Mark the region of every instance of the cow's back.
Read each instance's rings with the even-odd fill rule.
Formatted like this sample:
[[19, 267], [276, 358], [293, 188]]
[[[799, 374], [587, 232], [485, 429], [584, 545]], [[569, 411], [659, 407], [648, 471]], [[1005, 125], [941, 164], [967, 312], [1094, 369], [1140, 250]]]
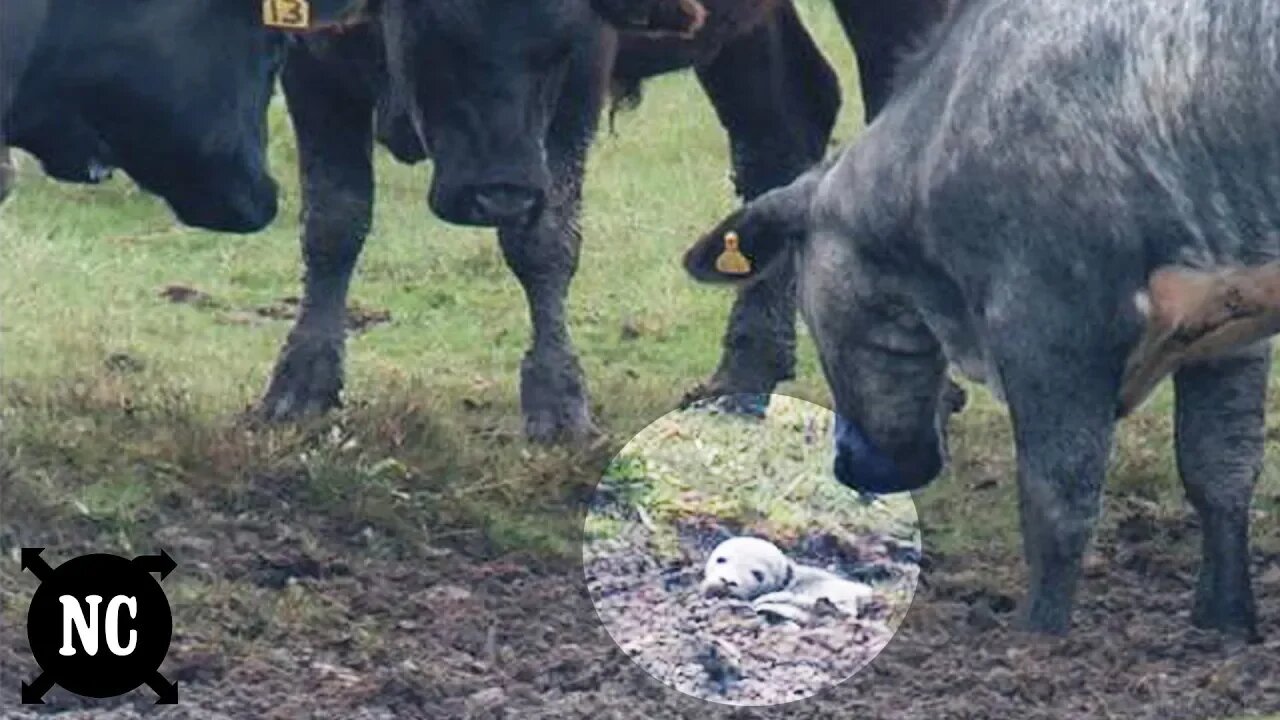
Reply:
[[[903, 178], [920, 204], [923, 235], [951, 244], [945, 255], [977, 261], [997, 255], [1040, 258], [1052, 263], [1110, 260], [1147, 267], [1171, 261], [1254, 260], [1276, 253], [1280, 172], [1280, 5], [1268, 0], [1046, 0], [1034, 3], [976, 0], [960, 11], [911, 84], [864, 140], [913, 145], [912, 175]], [[1024, 233], [999, 233], [997, 222], [1024, 224]], [[1003, 238], [1006, 247], [991, 247], [993, 238]]]

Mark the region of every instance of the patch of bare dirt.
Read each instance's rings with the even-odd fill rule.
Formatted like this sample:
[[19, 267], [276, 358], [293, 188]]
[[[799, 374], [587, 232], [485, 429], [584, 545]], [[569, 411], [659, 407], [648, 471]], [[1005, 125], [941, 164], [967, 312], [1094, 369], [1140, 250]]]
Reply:
[[[1280, 710], [1280, 556], [1257, 554], [1253, 559], [1264, 643], [1245, 647], [1191, 627], [1188, 620], [1198, 534], [1191, 525], [1145, 518], [1132, 521], [1141, 532], [1104, 535], [1081, 592], [1076, 629], [1068, 639], [1048, 640], [1028, 636], [1010, 628], [1023, 582], [1021, 569], [1005, 560], [929, 556], [927, 534], [921, 586], [901, 629], [877, 659], [851, 680], [809, 699], [776, 708], [730, 708], [690, 698], [659, 683], [617, 649], [597, 617], [579, 563], [550, 565], [523, 557], [487, 557], [465, 544], [422, 548], [409, 557], [382, 552], [368, 532], [307, 515], [290, 496], [288, 480], [259, 481], [235, 508], [186, 505], [169, 508], [154, 537], [180, 564], [164, 585], [197, 581], [213, 589], [228, 583], [245, 590], [213, 605], [187, 596], [163, 672], [180, 683], [179, 706], [156, 708], [149, 690], [91, 704], [55, 688], [41, 707], [18, 706], [18, 685], [35, 671], [20, 623], [0, 626], [0, 713], [6, 718], [232, 718], [522, 718], [670, 718], [862, 717], [901, 720], [956, 718], [1195, 720]], [[13, 550], [23, 545], [46, 545], [51, 564], [108, 543], [88, 525], [40, 526], [26, 518], [6, 517], [0, 539], [0, 597], [18, 605], [30, 596], [36, 582], [18, 569]], [[316, 614], [317, 620], [273, 626], [301, 608]], [[9, 606], [4, 617], [21, 616], [23, 609]]]
[[[249, 308], [238, 308], [199, 289], [179, 284], [171, 284], [161, 290], [159, 296], [171, 303], [188, 305], [205, 310], [215, 311], [220, 322], [237, 325], [251, 325], [264, 320], [296, 320], [300, 311], [300, 299], [295, 296], [285, 297], [268, 304]], [[361, 333], [392, 321], [391, 313], [388, 309], [367, 308], [355, 303], [348, 305], [346, 316], [346, 327], [349, 333]]]
[[203, 308], [217, 308], [222, 307], [222, 303], [214, 299], [211, 295], [193, 287], [177, 284], [171, 284], [162, 289], [159, 294], [163, 299], [175, 304], [187, 304]]
[[[360, 333], [379, 325], [392, 322], [390, 310], [366, 308], [353, 302], [347, 309], [346, 325], [349, 332]], [[293, 320], [297, 318], [300, 307], [300, 299], [295, 296], [289, 296], [281, 299], [273, 303], [255, 308], [254, 312], [261, 317], [276, 320]]]

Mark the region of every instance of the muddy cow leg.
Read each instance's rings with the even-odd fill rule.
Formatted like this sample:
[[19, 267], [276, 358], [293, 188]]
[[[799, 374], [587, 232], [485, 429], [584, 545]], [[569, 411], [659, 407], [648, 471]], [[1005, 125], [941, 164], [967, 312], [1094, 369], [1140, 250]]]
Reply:
[[294, 49], [285, 68], [283, 83], [298, 142], [302, 196], [302, 249], [305, 261], [304, 294], [300, 312], [277, 361], [260, 410], [271, 420], [286, 420], [340, 406], [343, 380], [346, 304], [349, 282], [371, 224], [374, 189], [372, 161], [372, 131], [374, 98], [335, 83], [333, 70], [304, 50]]
[[[1105, 360], [1113, 355], [1105, 338], [1072, 337], [1072, 328], [1064, 328], [1057, 341], [1028, 343], [1025, 328], [1036, 316], [1028, 312], [1025, 317], [1011, 318], [1006, 329], [996, 331], [1005, 341], [1000, 349], [1000, 378], [1010, 409], [1017, 457], [1020, 522], [1030, 581], [1025, 620], [1030, 631], [1064, 635], [1069, 629], [1082, 557], [1096, 524], [1114, 428], [1114, 406], [1120, 369]], [[1070, 317], [1065, 311], [1039, 307], [1045, 317]], [[1054, 348], [1053, 354], [1043, 352], [1046, 347]]]
[[833, 4], [843, 28], [853, 47], [857, 61], [865, 119], [868, 123], [881, 111], [891, 94], [897, 65], [903, 53], [914, 47], [921, 35], [942, 17], [947, 0], [833, 0]]
[[1178, 468], [1187, 496], [1200, 517], [1203, 532], [1202, 559], [1192, 618], [1197, 626], [1235, 632], [1251, 640], [1258, 639], [1255, 607], [1249, 572], [1248, 521], [1253, 488], [1262, 466], [1264, 451], [1264, 417], [1270, 354], [1269, 347], [1246, 354], [1181, 368], [1174, 376], [1176, 399], [1176, 447]]
[[567, 327], [566, 303], [570, 285], [577, 268], [581, 243], [579, 216], [587, 151], [596, 127], [603, 102], [604, 80], [593, 76], [602, 64], [586, 60], [574, 63], [570, 72], [583, 77], [569, 78], [548, 132], [547, 153], [551, 183], [543, 213], [529, 226], [499, 228], [499, 240], [506, 262], [521, 284], [529, 306], [532, 325], [532, 342], [521, 363], [520, 389], [526, 436], [537, 442], [573, 441], [593, 436], [598, 432], [591, 417], [585, 379]]
[[[770, 189], [784, 185], [823, 157], [840, 104], [839, 80], [797, 17], [795, 9], [787, 2], [759, 29], [727, 45], [712, 62], [696, 72], [729, 136], [736, 191], [748, 200]], [[770, 274], [738, 292], [724, 338], [721, 362], [710, 380], [686, 399], [734, 393], [769, 394], [777, 383], [794, 377], [796, 333], [795, 271], [792, 263], [781, 263]]]

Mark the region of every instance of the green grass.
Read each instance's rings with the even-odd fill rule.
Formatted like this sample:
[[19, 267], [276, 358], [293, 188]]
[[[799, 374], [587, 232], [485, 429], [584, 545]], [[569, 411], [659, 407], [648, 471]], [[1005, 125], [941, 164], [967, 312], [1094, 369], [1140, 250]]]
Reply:
[[[573, 554], [579, 519], [564, 511], [566, 500], [591, 487], [610, 452], [673, 407], [682, 392], [713, 369], [731, 296], [723, 290], [694, 286], [677, 265], [685, 246], [733, 206], [725, 137], [694, 80], [688, 73], [651, 82], [643, 106], [618, 118], [616, 136], [603, 131], [592, 155], [586, 191], [585, 246], [570, 305], [571, 327], [610, 443], [589, 450], [541, 449], [521, 442], [516, 379], [529, 332], [524, 297], [502, 261], [493, 233], [448, 226], [430, 216], [423, 201], [429, 167], [399, 167], [380, 153], [377, 218], [352, 289], [355, 303], [390, 310], [393, 322], [350, 339], [347, 361], [349, 410], [307, 427], [262, 430], [239, 423], [238, 414], [258, 397], [288, 327], [286, 320], [246, 320], [242, 312], [300, 292], [295, 154], [282, 105], [273, 108], [272, 164], [283, 185], [283, 210], [271, 230], [250, 237], [220, 235], [177, 227], [164, 206], [121, 179], [94, 189], [43, 181], [30, 158], [23, 158], [17, 195], [0, 210], [0, 319], [3, 383], [0, 467], [6, 512], [53, 522], [76, 517], [118, 544], [143, 542], [156, 513], [199, 495], [232, 505], [253, 478], [287, 481], [310, 513], [378, 525], [415, 546], [427, 541], [564, 556]], [[954, 469], [919, 500], [926, 545], [1009, 560], [1019, 554], [1009, 433], [1004, 411], [979, 391], [954, 430]], [[1111, 486], [1116, 492], [1143, 497], [1171, 516], [1184, 512], [1169, 449], [1169, 393], [1166, 389], [1120, 432]], [[859, 123], [851, 53], [826, 2], [804, 2], [802, 9], [842, 76], [846, 99], [837, 136], [851, 138]], [[1258, 541], [1279, 548], [1280, 472], [1273, 446], [1256, 503]], [[802, 342], [798, 378], [779, 391], [821, 401], [827, 397], [809, 342]], [[194, 287], [214, 297], [224, 310], [168, 303], [157, 294], [171, 283]], [[623, 340], [623, 325], [640, 328], [639, 338]], [[1270, 438], [1280, 437], [1274, 403]], [[122, 352], [133, 362], [106, 362]]]
[[676, 546], [678, 521], [685, 519], [713, 518], [741, 525], [744, 531], [777, 540], [795, 539], [807, 533], [860, 534], [876, 532], [919, 543], [917, 512], [909, 495], [887, 496], [868, 504], [830, 479], [830, 437], [833, 412], [805, 401], [775, 394], [767, 418], [761, 420], [708, 414], [695, 410], [670, 414], [646, 428], [629, 442], [610, 465], [602, 481], [600, 499], [612, 501], [588, 515], [585, 526], [587, 538], [609, 538], [621, 529], [620, 518], [634, 516], [648, 528], [659, 551]]

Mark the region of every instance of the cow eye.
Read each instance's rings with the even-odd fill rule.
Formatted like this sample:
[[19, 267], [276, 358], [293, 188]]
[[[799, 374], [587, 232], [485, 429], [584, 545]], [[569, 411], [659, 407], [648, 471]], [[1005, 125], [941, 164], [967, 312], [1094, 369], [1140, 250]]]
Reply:
[[755, 578], [757, 582], [763, 582], [765, 578], [764, 573], [758, 570], [753, 570], [752, 573], [753, 577]]
[[727, 560], [727, 558], [723, 557], [716, 558], [715, 562], [718, 564], [724, 564]]

